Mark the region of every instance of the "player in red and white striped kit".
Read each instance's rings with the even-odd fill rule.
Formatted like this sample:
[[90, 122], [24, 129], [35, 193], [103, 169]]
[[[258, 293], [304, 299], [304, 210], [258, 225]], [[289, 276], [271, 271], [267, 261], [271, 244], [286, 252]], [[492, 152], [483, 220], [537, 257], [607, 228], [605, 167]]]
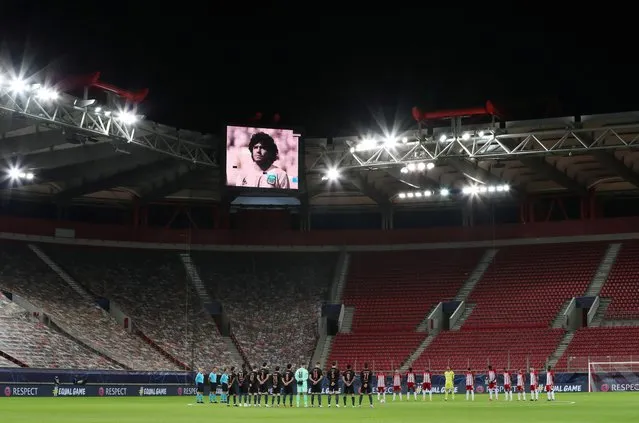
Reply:
[[427, 394], [428, 392], [430, 401], [432, 401], [432, 382], [431, 373], [429, 370], [425, 370], [423, 374], [422, 385], [422, 390], [423, 400], [425, 400], [426, 396], [426, 392]]
[[393, 401], [395, 401], [397, 393], [398, 394], [399, 394], [400, 401], [402, 401], [401, 382], [401, 375], [398, 369], [396, 369], [394, 374], [393, 377]]
[[492, 401], [493, 397], [493, 393], [495, 396], [496, 401], [498, 399], [498, 395], [497, 380], [496, 373], [491, 364], [488, 367], [488, 371], [487, 380], [489, 396], [489, 400]]
[[525, 375], [523, 370], [519, 368], [517, 375], [517, 388], [516, 386], [518, 397], [518, 401], [520, 401], [523, 393], [523, 398], [524, 402], [526, 400], [525, 385]]
[[377, 398], [379, 402], [384, 403], [385, 403], [386, 388], [385, 385], [386, 375], [382, 372], [378, 372], [376, 376], [377, 380]]
[[466, 400], [468, 401], [470, 396], [472, 402], [473, 400], [474, 402], [474, 380], [475, 378], [473, 372], [472, 372], [470, 367], [469, 366], [465, 375], [466, 387]]
[[554, 372], [550, 366], [548, 366], [546, 374], [546, 386], [545, 386], [548, 399], [548, 401], [554, 401], [555, 399], [554, 384]]
[[407, 392], [407, 400], [409, 400], [412, 392], [413, 396], [416, 401], [417, 395], [415, 388], [416, 384], [416, 379], [415, 374], [413, 371], [412, 367], [409, 367], [407, 374], [406, 372]]
[[503, 372], [504, 384], [504, 388], [505, 400], [509, 400], [512, 401], [513, 399], [512, 391], [511, 378], [511, 373], [506, 369], [505, 368]]
[[532, 366], [529, 373], [530, 383], [531, 402], [532, 401], [537, 401], [538, 399], [539, 393], [537, 389], [538, 387], [538, 376], [537, 372]]

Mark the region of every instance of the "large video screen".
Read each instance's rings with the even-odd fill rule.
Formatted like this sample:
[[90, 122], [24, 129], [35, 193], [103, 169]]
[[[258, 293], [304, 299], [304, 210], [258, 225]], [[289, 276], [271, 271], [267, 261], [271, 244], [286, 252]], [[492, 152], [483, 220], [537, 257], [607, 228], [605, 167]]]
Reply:
[[226, 141], [226, 178], [228, 186], [258, 189], [298, 190], [299, 186], [299, 136], [289, 129], [275, 129], [232, 126], [228, 126]]

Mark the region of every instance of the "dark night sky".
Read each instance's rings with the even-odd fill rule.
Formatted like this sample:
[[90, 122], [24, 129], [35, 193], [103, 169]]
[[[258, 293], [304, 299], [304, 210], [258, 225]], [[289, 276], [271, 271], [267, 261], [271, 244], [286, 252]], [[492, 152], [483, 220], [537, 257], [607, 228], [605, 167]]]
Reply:
[[101, 5], [99, 9], [74, 7], [71, 2], [57, 2], [55, 7], [24, 1], [3, 1], [0, 10], [2, 51], [19, 61], [24, 53], [30, 58], [31, 70], [62, 76], [102, 71], [104, 80], [129, 89], [149, 87], [151, 93], [142, 108], [149, 118], [166, 124], [205, 131], [219, 131], [225, 122], [245, 119], [257, 111], [282, 113], [284, 123], [305, 126], [309, 135], [331, 135], [368, 125], [381, 110], [390, 121], [396, 117], [410, 122], [410, 107], [417, 105], [430, 109], [478, 106], [490, 98], [511, 117], [618, 111], [639, 109], [635, 47], [629, 44], [632, 29], [615, 16], [607, 16], [600, 10], [558, 10], [535, 3], [519, 2], [519, 9], [480, 7], [457, 9], [439, 8], [384, 10], [377, 16], [358, 15], [328, 18], [315, 9], [257, 8], [245, 2], [235, 10], [222, 10], [213, 2], [206, 6], [189, 0], [148, 7], [124, 6], [111, 2], [87, 2]]

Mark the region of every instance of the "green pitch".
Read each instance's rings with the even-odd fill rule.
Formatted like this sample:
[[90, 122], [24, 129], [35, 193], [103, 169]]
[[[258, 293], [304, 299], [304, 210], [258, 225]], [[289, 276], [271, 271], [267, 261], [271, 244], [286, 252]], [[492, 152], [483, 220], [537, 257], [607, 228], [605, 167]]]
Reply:
[[324, 408], [303, 409], [275, 408], [236, 408], [218, 404], [193, 404], [195, 399], [186, 397], [118, 398], [0, 398], [0, 422], [5, 423], [115, 423], [139, 423], [143, 422], [172, 423], [208, 423], [216, 421], [250, 423], [277, 422], [286, 420], [305, 423], [349, 423], [364, 421], [379, 423], [388, 422], [418, 422], [426, 420], [444, 423], [488, 422], [492, 423], [505, 422], [537, 423], [562, 422], [589, 423], [630, 422], [636, 419], [639, 393], [582, 393], [578, 394], [557, 394], [557, 401], [551, 403], [541, 399], [537, 402], [506, 402], [502, 400], [490, 403], [486, 395], [477, 395], [474, 402], [466, 402], [463, 396], [458, 395], [455, 401], [444, 402], [442, 395], [434, 396], [433, 402], [411, 401], [379, 403], [375, 400], [373, 410], [363, 403], [362, 408], [327, 408], [324, 400]]

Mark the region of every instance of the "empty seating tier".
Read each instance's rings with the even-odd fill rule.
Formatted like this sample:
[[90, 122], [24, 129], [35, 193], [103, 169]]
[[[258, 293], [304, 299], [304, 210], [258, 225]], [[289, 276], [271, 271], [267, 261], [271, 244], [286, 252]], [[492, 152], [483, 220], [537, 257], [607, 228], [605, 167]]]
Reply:
[[480, 259], [485, 250], [467, 249], [465, 250], [431, 250], [360, 253], [352, 254], [348, 280], [343, 297], [344, 305], [355, 307], [352, 330], [353, 333], [373, 332], [413, 332], [438, 302], [453, 299]]
[[329, 358], [329, 362], [337, 361], [344, 370], [347, 364], [355, 366], [356, 370], [361, 370], [365, 362], [369, 363], [370, 369], [377, 370], [390, 371], [400, 367], [406, 359], [417, 347], [424, 338], [424, 333], [385, 333], [376, 335], [372, 333], [356, 334], [339, 334], [334, 338], [332, 350]]
[[[211, 317], [204, 311], [181, 262], [178, 253], [153, 250], [56, 246], [43, 246], [48, 255], [80, 283], [86, 286], [93, 294], [113, 301], [126, 313], [132, 317], [134, 325], [166, 351], [184, 363], [196, 367], [210, 368], [214, 364], [222, 366], [232, 364], [217, 328]], [[176, 366], [158, 354], [153, 358], [159, 366], [171, 369]]]
[[602, 289], [600, 296], [613, 299], [606, 310], [605, 318], [609, 319], [639, 319], [639, 259], [639, 242], [634, 241], [623, 243], [620, 252], [607, 280]]
[[[0, 350], [31, 367], [40, 368], [55, 368], [70, 369], [74, 368], [95, 369], [123, 369], [67, 337], [45, 326], [26, 311], [8, 300], [0, 292]], [[0, 367], [14, 366], [14, 364], [8, 361], [2, 361]]]
[[325, 253], [201, 253], [191, 253], [202, 279], [211, 297], [221, 302], [231, 322], [232, 329], [242, 349], [251, 363], [267, 362], [270, 366], [292, 364], [309, 363], [317, 341], [317, 325], [321, 312], [321, 303], [326, 300], [337, 262], [337, 255]]
[[501, 248], [484, 275], [468, 298], [468, 302], [476, 306], [464, 325], [464, 329], [508, 326], [517, 327], [548, 327], [565, 302], [572, 297], [582, 295], [587, 289], [605, 253], [607, 243], [582, 243], [578, 244], [550, 244]]
[[[565, 369], [586, 371], [588, 367], [588, 361], [601, 362], [618, 362], [639, 361], [639, 327], [599, 327], [595, 328], [586, 328], [576, 331], [574, 338], [555, 367], [561, 370]], [[635, 371], [639, 369], [639, 365], [635, 364]]]
[[420, 369], [444, 370], [449, 364], [456, 372], [469, 368], [477, 371], [486, 369], [489, 364], [501, 369], [507, 367], [512, 370], [532, 366], [539, 368], [544, 366], [548, 357], [553, 353], [563, 333], [563, 329], [533, 328], [526, 329], [514, 328], [489, 328], [477, 330], [448, 331], [440, 333], [428, 347], [414, 363], [413, 368]]

